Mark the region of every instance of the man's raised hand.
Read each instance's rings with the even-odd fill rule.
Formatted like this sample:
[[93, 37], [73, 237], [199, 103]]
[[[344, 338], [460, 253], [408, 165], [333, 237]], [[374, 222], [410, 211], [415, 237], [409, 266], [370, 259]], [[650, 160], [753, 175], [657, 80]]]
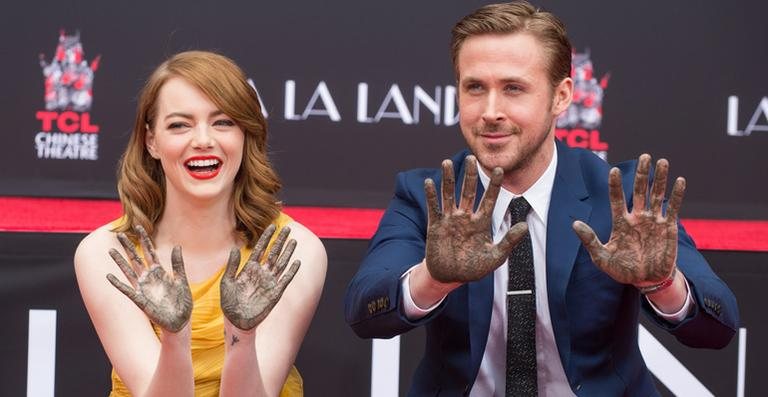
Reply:
[[618, 282], [633, 285], [640, 288], [658, 284], [671, 276], [676, 265], [677, 245], [677, 218], [685, 190], [685, 179], [679, 176], [674, 183], [666, 214], [662, 210], [668, 175], [669, 165], [666, 159], [658, 160], [649, 199], [647, 201], [651, 156], [643, 153], [639, 158], [634, 184], [632, 212], [628, 212], [622, 187], [620, 171], [616, 168], [611, 169], [609, 176], [609, 191], [613, 222], [613, 227], [609, 241], [603, 245], [589, 226], [580, 221], [574, 222], [573, 228], [590, 254], [594, 263]]
[[465, 173], [458, 207], [454, 201], [455, 181], [452, 162], [448, 160], [443, 160], [441, 192], [442, 205], [438, 206], [437, 193], [433, 179], [425, 179], [425, 188], [428, 210], [428, 222], [426, 248], [426, 264], [432, 278], [443, 283], [458, 282], [462, 283], [479, 280], [503, 264], [511, 251], [528, 231], [527, 224], [523, 222], [513, 225], [501, 241], [494, 245], [492, 239], [491, 222], [494, 206], [501, 187], [503, 172], [500, 167], [493, 170], [488, 188], [482, 197], [477, 211], [473, 211], [478, 179], [477, 160], [471, 155], [465, 158]]

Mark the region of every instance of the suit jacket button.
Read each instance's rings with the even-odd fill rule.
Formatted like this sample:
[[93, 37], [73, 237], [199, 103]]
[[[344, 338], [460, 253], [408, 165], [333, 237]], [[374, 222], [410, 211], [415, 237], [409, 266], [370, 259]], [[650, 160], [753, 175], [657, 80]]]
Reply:
[[580, 390], [582, 387], [582, 385], [581, 384], [577, 384], [575, 388], [576, 391]]

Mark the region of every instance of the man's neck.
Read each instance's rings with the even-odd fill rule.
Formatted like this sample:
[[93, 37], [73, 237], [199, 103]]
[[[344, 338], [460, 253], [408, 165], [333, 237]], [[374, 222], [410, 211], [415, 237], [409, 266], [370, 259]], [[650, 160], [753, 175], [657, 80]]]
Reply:
[[[525, 164], [521, 164], [518, 168], [505, 172], [502, 185], [505, 189], [517, 195], [524, 193], [526, 191], [541, 178], [551, 162], [557, 147], [552, 139], [549, 144], [544, 143], [540, 151], [532, 156]], [[490, 175], [490, 169], [485, 171]]]

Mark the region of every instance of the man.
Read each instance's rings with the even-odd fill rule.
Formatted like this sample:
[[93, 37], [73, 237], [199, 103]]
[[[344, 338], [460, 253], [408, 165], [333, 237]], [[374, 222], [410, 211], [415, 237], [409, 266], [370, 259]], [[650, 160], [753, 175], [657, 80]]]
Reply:
[[[711, 270], [677, 220], [685, 186], [684, 178], [676, 179], [667, 205], [664, 199], [668, 172], [667, 160], [658, 160], [650, 189], [651, 158], [647, 155], [613, 169], [588, 151], [569, 148], [554, 140], [555, 120], [571, 103], [573, 83], [570, 77], [571, 47], [561, 22], [554, 16], [522, 2], [484, 6], [458, 22], [453, 31], [452, 50], [459, 91], [460, 127], [469, 149], [442, 163], [442, 170], [413, 170], [398, 175], [395, 195], [346, 294], [346, 319], [360, 337], [388, 338], [423, 325], [427, 330], [425, 354], [416, 372], [409, 395], [440, 395], [645, 396], [658, 394], [637, 344], [638, 316], [640, 306], [656, 324], [689, 346], [719, 348], [731, 341], [739, 319], [734, 295]], [[454, 175], [464, 182], [458, 189]]]

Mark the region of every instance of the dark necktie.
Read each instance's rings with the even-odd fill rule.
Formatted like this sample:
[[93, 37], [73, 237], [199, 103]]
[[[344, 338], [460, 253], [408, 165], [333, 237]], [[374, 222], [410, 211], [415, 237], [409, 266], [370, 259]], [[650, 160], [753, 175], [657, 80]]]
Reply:
[[[506, 396], [537, 396], [537, 378], [535, 325], [536, 313], [535, 284], [532, 247], [530, 235], [528, 232], [510, 254], [508, 263], [509, 269], [509, 281], [507, 295], [508, 324], [507, 337], [507, 355]], [[524, 221], [531, 208], [529, 203], [521, 196], [512, 200], [509, 207], [511, 218], [511, 225]]]

